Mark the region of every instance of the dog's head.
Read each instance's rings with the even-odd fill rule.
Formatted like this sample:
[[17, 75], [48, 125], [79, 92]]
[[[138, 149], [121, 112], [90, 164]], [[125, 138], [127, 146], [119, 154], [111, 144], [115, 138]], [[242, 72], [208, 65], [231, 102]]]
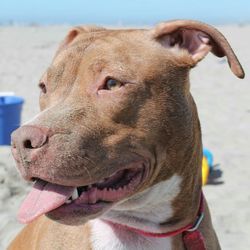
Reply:
[[39, 83], [41, 91], [40, 100], [41, 113], [12, 134], [12, 151], [22, 175], [28, 181], [33, 180], [37, 182], [20, 212], [21, 221], [29, 222], [44, 212], [51, 218], [64, 223], [77, 224], [100, 215], [116, 204], [125, 202], [136, 194], [176, 174], [180, 176], [191, 176], [187, 173], [197, 173], [192, 179], [186, 178], [189, 188], [200, 188], [200, 184], [195, 186], [194, 183], [200, 183], [201, 141], [199, 122], [194, 102], [189, 90], [189, 72], [209, 51], [220, 57], [226, 56], [233, 72], [241, 79], [244, 75], [243, 70], [225, 38], [215, 29], [202, 23], [191, 21], [174, 21], [160, 24], [151, 30], [110, 30], [92, 27], [78, 27], [70, 31], [60, 46], [51, 64]]

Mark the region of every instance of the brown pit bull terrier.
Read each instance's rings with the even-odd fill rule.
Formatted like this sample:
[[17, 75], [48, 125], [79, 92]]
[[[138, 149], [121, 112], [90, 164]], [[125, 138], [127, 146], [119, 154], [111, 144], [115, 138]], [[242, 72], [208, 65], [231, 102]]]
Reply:
[[102, 250], [175, 249], [210, 250], [221, 249], [211, 222], [209, 211], [201, 190], [201, 170], [202, 152], [201, 131], [196, 106], [190, 93], [189, 72], [209, 51], [219, 57], [226, 56], [232, 72], [241, 79], [245, 76], [243, 70], [228, 42], [218, 30], [204, 23], [186, 20], [164, 22], [149, 30], [143, 29], [111, 30], [94, 27], [77, 27], [70, 31], [59, 48], [51, 65], [40, 81], [41, 94], [40, 99], [41, 112], [32, 120], [14, 132], [12, 136], [12, 151], [22, 176], [28, 181], [35, 181], [34, 186], [19, 210], [18, 219], [24, 223], [29, 223], [10, 245], [9, 249], [28, 250], [38, 249], [47, 250], [65, 249]]

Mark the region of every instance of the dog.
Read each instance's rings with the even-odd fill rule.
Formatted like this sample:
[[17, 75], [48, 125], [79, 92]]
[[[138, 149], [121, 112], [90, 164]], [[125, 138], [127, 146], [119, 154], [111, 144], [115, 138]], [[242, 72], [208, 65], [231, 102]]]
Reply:
[[28, 224], [14, 240], [8, 249], [28, 250], [32, 249], [53, 250], [75, 249], [110, 250], [168, 249], [209, 250], [221, 249], [212, 225], [207, 203], [202, 192], [201, 173], [202, 149], [201, 130], [195, 103], [190, 92], [189, 71], [210, 52], [219, 57], [226, 56], [232, 72], [239, 78], [244, 78], [244, 72], [238, 60], [226, 39], [219, 31], [209, 25], [197, 21], [187, 20], [176, 20], [161, 23], [150, 29], [128, 29], [118, 30], [95, 27], [74, 27], [60, 45], [50, 66], [40, 80], [40, 114], [12, 133], [12, 152], [22, 177], [26, 180], [34, 182], [33, 188], [24, 201], [18, 213], [18, 220]]

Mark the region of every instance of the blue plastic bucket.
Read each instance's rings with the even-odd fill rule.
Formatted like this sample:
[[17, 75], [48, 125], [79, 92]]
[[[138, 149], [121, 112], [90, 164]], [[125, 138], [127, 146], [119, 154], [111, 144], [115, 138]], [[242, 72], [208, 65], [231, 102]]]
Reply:
[[12, 132], [20, 126], [21, 114], [22, 106], [24, 102], [24, 99], [20, 97], [14, 96], [0, 96], [0, 145], [10, 145], [10, 136]]

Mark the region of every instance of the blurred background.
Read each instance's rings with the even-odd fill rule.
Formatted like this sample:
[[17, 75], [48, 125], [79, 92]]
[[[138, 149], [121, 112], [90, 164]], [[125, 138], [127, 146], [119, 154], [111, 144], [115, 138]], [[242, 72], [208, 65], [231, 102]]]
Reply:
[[156, 0], [152, 1], [146, 0], [130, 0], [126, 1], [116, 0], [106, 0], [108, 1], [96, 0], [89, 1], [83, 0], [73, 0], [69, 2], [68, 0], [45, 0], [41, 1], [37, 0], [1, 0], [0, 21], [3, 24], [41, 24], [45, 25], [54, 24], [69, 24], [90, 23], [110, 25], [151, 25], [162, 20], [183, 18], [184, 19], [196, 19], [216, 24], [229, 24], [238, 23], [243, 24], [250, 21], [250, 2], [246, 0], [231, 1], [225, 0], [215, 0], [205, 1], [191, 0], [187, 1], [183, 0], [172, 1], [166, 0]]
[[[213, 173], [212, 178], [203, 188], [208, 201], [212, 215], [213, 222], [223, 249], [232, 250], [243, 250], [250, 249], [250, 181], [250, 151], [250, 85], [249, 78], [250, 52], [249, 48], [250, 40], [250, 1], [245, 0], [231, 1], [222, 0], [198, 1], [193, 0], [183, 1], [156, 0], [152, 1], [140, 0], [129, 1], [109, 0], [104, 1], [64, 0], [0, 0], [0, 97], [7, 92], [23, 98], [24, 102], [22, 110], [22, 122], [29, 120], [39, 112], [38, 102], [39, 94], [38, 83], [39, 79], [50, 63], [57, 47], [72, 25], [87, 24], [95, 24], [118, 28], [135, 27], [151, 27], [159, 22], [172, 19], [196, 19], [214, 25], [225, 35], [245, 69], [246, 77], [243, 81], [238, 79], [231, 73], [225, 58], [217, 58], [209, 54], [191, 73], [191, 91], [197, 104], [203, 132], [203, 145], [213, 153]], [[16, 221], [16, 214], [19, 206], [30, 187], [20, 178], [11, 155], [10, 146], [0, 146], [0, 250], [5, 249], [10, 240], [18, 233], [23, 226]]]

